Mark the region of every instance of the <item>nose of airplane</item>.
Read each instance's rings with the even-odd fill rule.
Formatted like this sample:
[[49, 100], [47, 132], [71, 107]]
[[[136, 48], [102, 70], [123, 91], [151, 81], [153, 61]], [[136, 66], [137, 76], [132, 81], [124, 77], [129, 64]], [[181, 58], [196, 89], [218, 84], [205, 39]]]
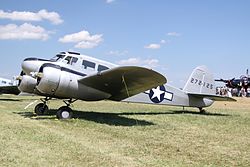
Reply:
[[22, 69], [26, 74], [30, 74], [32, 72], [38, 72], [40, 67], [44, 62], [39, 60], [38, 58], [26, 58], [22, 63]]

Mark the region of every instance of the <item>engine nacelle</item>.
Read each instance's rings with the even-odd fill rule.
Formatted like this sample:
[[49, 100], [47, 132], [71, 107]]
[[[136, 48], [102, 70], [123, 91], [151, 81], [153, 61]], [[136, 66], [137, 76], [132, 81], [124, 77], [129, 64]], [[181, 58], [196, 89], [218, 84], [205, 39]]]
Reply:
[[40, 93], [46, 96], [56, 97], [63, 98], [72, 98], [90, 101], [97, 100], [107, 99], [111, 95], [106, 93], [79, 83], [78, 80], [82, 78], [85, 75], [78, 75], [82, 73], [65, 67], [59, 67], [61, 66], [54, 64], [46, 63], [41, 66], [41, 67], [38, 74], [37, 75], [37, 83], [36, 90]]
[[28, 75], [23, 75], [21, 80], [19, 81], [18, 88], [21, 92], [32, 93], [34, 93], [34, 90], [37, 82], [36, 79], [35, 79]]
[[41, 93], [49, 95], [54, 95], [57, 89], [60, 82], [61, 71], [61, 67], [57, 65], [52, 64], [48, 64], [46, 63], [40, 67], [39, 72], [42, 76], [38, 76], [37, 78], [36, 89]]

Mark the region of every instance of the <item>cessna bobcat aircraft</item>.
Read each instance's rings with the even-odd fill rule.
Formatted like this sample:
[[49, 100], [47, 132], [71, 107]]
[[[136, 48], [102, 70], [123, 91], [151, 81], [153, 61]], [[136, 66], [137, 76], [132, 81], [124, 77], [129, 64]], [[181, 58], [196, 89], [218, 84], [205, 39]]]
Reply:
[[43, 103], [39, 103], [35, 108], [35, 112], [39, 115], [43, 114], [48, 110], [47, 101], [52, 98], [69, 99], [64, 101], [66, 105], [58, 109], [57, 116], [60, 119], [67, 119], [72, 117], [72, 111], [69, 106], [78, 99], [88, 101], [94, 101], [107, 99], [111, 100], [120, 101], [136, 94], [140, 93], [157, 86], [166, 83], [165, 77], [153, 70], [141, 67], [133, 67], [131, 66], [121, 67], [108, 62], [96, 59], [79, 53], [69, 52], [61, 52], [51, 59], [49, 60], [34, 58], [26, 58], [22, 63], [22, 70], [21, 75], [17, 78], [19, 81], [18, 87], [21, 92], [32, 93], [39, 95], [44, 96]]
[[164, 85], [167, 81], [165, 77], [157, 72], [143, 67], [131, 66], [118, 66], [111, 63], [73, 52], [61, 52], [49, 60], [34, 58], [26, 58], [22, 63], [22, 70], [21, 74], [17, 79], [19, 80], [18, 87], [20, 91], [40, 95], [46, 97], [35, 108], [35, 114], [40, 115], [46, 113], [48, 109], [47, 102], [53, 98], [64, 99], [66, 106], [60, 107], [56, 114], [58, 119], [68, 119], [72, 117], [73, 113], [70, 105], [77, 100], [91, 101], [106, 100], [133, 102], [150, 103], [184, 106], [196, 107], [203, 111], [203, 107], [210, 106], [213, 102], [213, 100], [233, 100], [232, 98], [219, 96], [215, 96], [215, 87], [213, 77], [204, 66], [197, 67], [193, 72], [183, 90], [172, 87], [168, 85]]

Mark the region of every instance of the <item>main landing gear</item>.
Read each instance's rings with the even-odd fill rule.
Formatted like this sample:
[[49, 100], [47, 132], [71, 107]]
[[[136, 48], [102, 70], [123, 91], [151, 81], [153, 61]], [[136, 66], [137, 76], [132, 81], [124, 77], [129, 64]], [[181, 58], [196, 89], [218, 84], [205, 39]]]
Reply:
[[59, 108], [56, 115], [58, 119], [71, 119], [73, 115], [73, 111], [72, 110], [69, 106], [76, 101], [77, 101], [77, 99], [73, 100], [71, 99], [67, 101], [64, 100], [64, 102], [66, 105], [67, 106], [63, 106]]
[[[74, 100], [70, 99], [68, 100], [64, 100], [64, 102], [66, 105], [67, 106], [63, 106], [59, 108], [56, 114], [56, 117], [59, 119], [71, 119], [73, 115], [73, 112], [71, 108], [70, 109], [70, 105], [76, 101], [78, 100], [76, 99]], [[41, 99], [42, 103], [37, 104], [35, 108], [35, 113], [38, 115], [45, 115], [49, 110], [47, 104], [50, 99], [51, 101], [51, 98], [46, 97], [45, 99]]]

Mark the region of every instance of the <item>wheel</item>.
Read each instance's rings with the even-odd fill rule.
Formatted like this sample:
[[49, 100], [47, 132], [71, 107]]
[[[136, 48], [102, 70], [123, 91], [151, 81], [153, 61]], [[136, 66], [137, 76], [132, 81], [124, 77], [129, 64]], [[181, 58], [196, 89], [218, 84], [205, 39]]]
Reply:
[[57, 115], [56, 115], [58, 119], [71, 119], [73, 114], [73, 113], [72, 109], [66, 106], [62, 106], [64, 107], [60, 107], [57, 112]]
[[206, 112], [206, 110], [202, 108], [199, 108], [199, 110], [201, 114], [205, 114]]
[[47, 105], [43, 103], [40, 103], [36, 105], [35, 109], [35, 113], [38, 115], [44, 115], [48, 110], [48, 106]]

